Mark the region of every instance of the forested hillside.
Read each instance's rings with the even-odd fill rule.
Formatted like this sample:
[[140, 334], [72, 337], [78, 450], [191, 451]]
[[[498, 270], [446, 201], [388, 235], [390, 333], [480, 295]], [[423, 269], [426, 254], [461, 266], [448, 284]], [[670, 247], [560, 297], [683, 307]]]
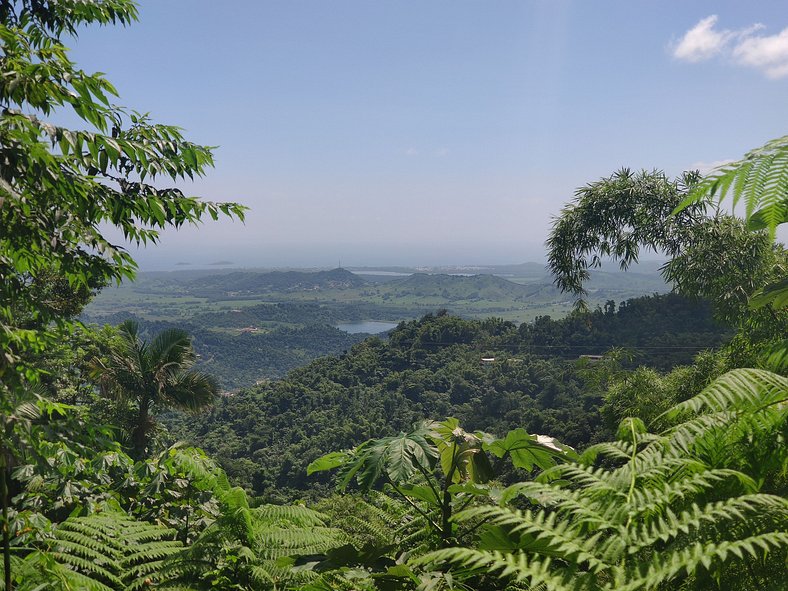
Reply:
[[519, 426], [532, 433], [547, 433], [570, 445], [579, 447], [611, 437], [615, 424], [607, 424], [600, 411], [603, 392], [593, 384], [594, 363], [579, 358], [583, 355], [601, 355], [616, 347], [629, 351], [620, 360], [627, 368], [642, 365], [662, 369], [690, 363], [697, 352], [721, 345], [731, 333], [713, 320], [708, 304], [670, 295], [639, 298], [622, 303], [617, 312], [613, 301], [603, 310], [574, 314], [558, 321], [545, 317], [520, 325], [494, 319], [474, 322], [439, 312], [398, 326], [387, 339], [370, 338], [337, 357], [325, 357], [295, 370], [279, 381], [242, 391], [220, 400], [214, 409], [196, 418], [168, 418], [173, 434], [207, 450], [224, 467], [232, 481], [265, 498], [280, 500], [324, 493], [325, 479], [307, 478], [306, 465], [325, 452], [351, 447], [369, 438], [393, 434], [426, 417], [457, 417], [467, 429], [504, 433]]
[[[200, 358], [200, 366], [214, 375], [226, 391], [249, 386], [261, 380], [281, 377], [288, 371], [322, 355], [341, 353], [364, 337], [336, 330], [342, 323], [369, 320], [396, 322], [413, 319], [442, 308], [464, 317], [502, 316], [517, 321], [555, 312], [564, 316], [572, 301], [559, 293], [542, 274], [520, 284], [491, 274], [459, 275], [416, 273], [381, 283], [369, 281], [344, 269], [330, 271], [300, 272], [267, 272], [243, 271], [204, 275], [195, 271], [147, 275], [138, 283], [105, 290], [100, 296], [102, 305], [90, 304], [81, 318], [88, 323], [117, 324], [130, 317], [139, 322], [144, 332], [151, 334], [161, 329], [178, 327], [189, 330]], [[658, 275], [595, 273], [593, 284], [603, 286], [594, 292], [593, 301], [602, 305], [608, 299], [668, 289]], [[573, 342], [567, 352], [574, 353], [580, 348]]]
[[[231, 390], [250, 385], [258, 381], [282, 377], [289, 371], [320, 356], [340, 353], [363, 339], [367, 335], [349, 334], [327, 323], [332, 315], [314, 306], [297, 306], [298, 321], [290, 322], [291, 313], [286, 307], [266, 305], [255, 309], [246, 308], [243, 312], [231, 312], [207, 314], [192, 321], [180, 322], [144, 320], [132, 314], [122, 313], [102, 318], [102, 322], [117, 324], [129, 318], [139, 322], [144, 334], [151, 335], [159, 331], [178, 327], [188, 330], [199, 358], [199, 367], [215, 376], [223, 390]], [[305, 322], [301, 314], [315, 320]]]

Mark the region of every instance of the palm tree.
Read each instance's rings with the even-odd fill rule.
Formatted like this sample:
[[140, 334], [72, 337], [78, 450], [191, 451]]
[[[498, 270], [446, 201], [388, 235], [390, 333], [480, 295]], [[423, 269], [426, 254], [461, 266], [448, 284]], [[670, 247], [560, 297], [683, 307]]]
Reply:
[[218, 393], [218, 385], [213, 377], [191, 369], [195, 362], [196, 356], [189, 336], [185, 331], [177, 329], [167, 329], [158, 333], [150, 342], [140, 339], [138, 322], [128, 320], [119, 325], [119, 338], [109, 351], [108, 359], [93, 359], [92, 375], [97, 378], [104, 392], [120, 400], [131, 402], [135, 407], [135, 415], [129, 428], [133, 456], [139, 459], [146, 455], [149, 442], [149, 436], [156, 423], [152, 415], [156, 409], [170, 408], [197, 411], [210, 405]]

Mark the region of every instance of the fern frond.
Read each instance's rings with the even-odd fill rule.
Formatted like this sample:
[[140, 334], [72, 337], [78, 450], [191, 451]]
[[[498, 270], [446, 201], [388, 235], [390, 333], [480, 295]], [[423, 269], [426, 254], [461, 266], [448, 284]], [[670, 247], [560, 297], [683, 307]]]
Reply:
[[484, 551], [465, 548], [450, 548], [432, 552], [414, 561], [415, 565], [438, 565], [446, 563], [454, 566], [497, 574], [501, 578], [512, 578], [518, 581], [527, 582], [532, 589], [541, 586], [552, 591], [578, 591], [577, 581], [568, 580], [567, 576], [561, 572], [560, 566], [553, 570], [553, 562], [550, 558], [536, 559], [530, 557], [524, 553], [506, 554], [496, 551]]
[[678, 212], [694, 203], [706, 200], [723, 201], [730, 193], [734, 206], [741, 200], [745, 200], [745, 216], [748, 221], [755, 222], [752, 226], [767, 228], [773, 237], [778, 225], [785, 222], [788, 215], [788, 135], [768, 142], [763, 146], [747, 153], [742, 160], [719, 167], [694, 187], [678, 207], [674, 213]]
[[660, 486], [636, 489], [632, 496], [632, 509], [637, 515], [646, 516], [659, 513], [664, 508], [674, 504], [679, 500], [685, 499], [711, 489], [724, 480], [735, 479], [741, 483], [743, 478], [746, 483], [752, 480], [738, 471], [727, 469], [712, 469], [694, 473], [675, 482], [664, 483]]
[[52, 555], [58, 563], [67, 567], [80, 575], [103, 585], [118, 589], [138, 586], [139, 578], [155, 580], [163, 559], [182, 551], [182, 543], [173, 540], [174, 530], [138, 521], [122, 512], [106, 511], [83, 517], [72, 517], [63, 522], [55, 532]]
[[687, 411], [697, 413], [702, 411], [717, 412], [726, 412], [736, 410], [755, 410], [788, 401], [788, 378], [765, 370], [750, 368], [740, 368], [731, 371], [716, 379], [698, 395], [675, 406], [664, 414], [667, 418], [673, 418]]
[[629, 553], [634, 553], [659, 541], [666, 542], [681, 535], [686, 535], [698, 530], [704, 522], [724, 529], [730, 525], [726, 522], [736, 521], [751, 523], [756, 522], [751, 514], [757, 514], [763, 511], [769, 512], [770, 517], [775, 519], [788, 518], [788, 501], [776, 496], [761, 494], [755, 494], [735, 497], [700, 507], [694, 503], [690, 509], [677, 514], [668, 508], [661, 517], [632, 531], [630, 537]]
[[319, 512], [300, 505], [263, 505], [251, 510], [252, 515], [259, 521], [267, 523], [284, 522], [301, 527], [321, 526], [325, 526], [327, 517]]
[[617, 518], [609, 514], [610, 503], [604, 503], [585, 497], [582, 492], [561, 488], [538, 482], [531, 481], [517, 483], [504, 490], [501, 500], [502, 504], [507, 504], [517, 496], [521, 495], [546, 508], [554, 510], [562, 516], [592, 527], [613, 528], [618, 522]]
[[516, 510], [503, 507], [485, 506], [469, 509], [456, 515], [456, 520], [461, 521], [473, 518], [483, 519], [491, 525], [506, 526], [512, 533], [532, 535], [549, 546], [552, 553], [557, 554], [574, 563], [586, 563], [591, 571], [597, 571], [609, 565], [597, 557], [594, 551], [605, 532], [603, 528], [597, 528], [596, 532], [585, 538], [579, 535], [578, 526], [567, 520], [560, 520], [556, 513], [537, 512]]
[[624, 441], [616, 441], [614, 442], [605, 442], [593, 445], [586, 449], [580, 457], [580, 463], [589, 465], [595, 463], [600, 456], [616, 460], [621, 460], [628, 461], [632, 454], [632, 443]]
[[124, 557], [123, 564], [128, 566], [153, 561], [160, 561], [179, 552], [183, 549], [183, 545], [177, 541], [155, 541], [140, 545], [131, 546], [135, 549]]
[[[121, 579], [112, 572], [95, 561], [83, 558], [75, 554], [70, 554], [66, 551], [56, 551], [51, 554], [60, 564], [67, 565], [77, 572], [80, 572], [86, 576], [109, 583], [116, 588], [123, 587]], [[68, 550], [70, 548], [64, 548], [64, 550]]]
[[686, 548], [669, 553], [655, 556], [645, 573], [628, 577], [626, 583], [618, 587], [618, 591], [635, 591], [645, 589], [653, 589], [675, 578], [683, 572], [691, 575], [700, 568], [710, 569], [724, 562], [733, 556], [741, 560], [761, 557], [774, 550], [785, 549], [788, 545], [788, 532], [767, 532], [738, 540], [704, 544], [698, 543]]
[[614, 477], [610, 472], [600, 468], [567, 463], [568, 464], [559, 464], [541, 474], [536, 480], [542, 482], [548, 479], [564, 478], [569, 480], [575, 485], [587, 489], [594, 494], [607, 495], [605, 494], [622, 495], [628, 483], [622, 481], [620, 477]]

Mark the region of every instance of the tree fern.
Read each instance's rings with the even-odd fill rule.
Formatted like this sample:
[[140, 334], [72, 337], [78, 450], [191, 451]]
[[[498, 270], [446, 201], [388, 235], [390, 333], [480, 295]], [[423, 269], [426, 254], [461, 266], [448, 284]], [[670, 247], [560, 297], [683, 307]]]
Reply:
[[348, 537], [341, 531], [327, 526], [325, 515], [299, 505], [284, 506], [266, 505], [251, 509], [242, 489], [232, 489], [222, 496], [222, 511], [220, 517], [202, 533], [192, 546], [168, 561], [163, 572], [168, 585], [190, 585], [200, 589], [232, 584], [234, 589], [279, 589], [298, 582], [302, 583], [318, 577], [312, 570], [292, 568], [296, 560], [285, 560], [289, 557], [318, 554], [347, 543]]
[[699, 412], [703, 411], [722, 412], [733, 410], [744, 410], [752, 412], [788, 401], [788, 378], [763, 370], [747, 368], [742, 368], [730, 371], [714, 381], [698, 395], [673, 407], [666, 415], [674, 417], [685, 411]]
[[166, 559], [181, 552], [183, 546], [173, 539], [176, 531], [152, 524], [138, 521], [123, 512], [109, 510], [84, 517], [71, 517], [57, 527], [48, 548], [31, 552], [22, 560], [18, 560], [14, 569], [23, 585], [17, 589], [83, 589], [95, 591], [131, 591], [144, 588], [161, 581], [160, 572]]
[[768, 142], [764, 145], [747, 153], [741, 160], [718, 167], [697, 184], [680, 205], [677, 211], [696, 203], [709, 199], [721, 201], [730, 195], [734, 206], [743, 200], [745, 204], [745, 215], [752, 228], [767, 228], [773, 236], [777, 226], [788, 221], [788, 135]]
[[[770, 438], [785, 431], [788, 379], [759, 370], [736, 370], [719, 378], [699, 395], [670, 409], [668, 417], [687, 419], [659, 436], [639, 433], [633, 421], [627, 440], [596, 446], [580, 460], [604, 463], [559, 465], [547, 471], [535, 482], [519, 483], [504, 491], [502, 507], [475, 507], [455, 515], [457, 521], [485, 520], [488, 533], [480, 535], [480, 547], [442, 549], [413, 562], [434, 567], [442, 564], [477, 572], [493, 570], [502, 578], [549, 590], [581, 590], [656, 589], [682, 582], [682, 589], [706, 589], [710, 577], [726, 588], [777, 588], [782, 583], [788, 544], [788, 499], [761, 490], [768, 482], [760, 461], [747, 461], [750, 448], [763, 449], [771, 471], [784, 470], [784, 444]], [[710, 466], [703, 460], [712, 439], [727, 445], [727, 466]], [[523, 510], [509, 506], [510, 502], [527, 503]]]

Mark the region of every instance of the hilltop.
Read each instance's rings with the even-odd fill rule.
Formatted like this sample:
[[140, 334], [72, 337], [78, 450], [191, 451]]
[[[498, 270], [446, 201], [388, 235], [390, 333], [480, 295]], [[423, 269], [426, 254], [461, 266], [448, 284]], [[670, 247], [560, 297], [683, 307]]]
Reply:
[[366, 282], [356, 274], [341, 268], [312, 272], [298, 271], [278, 271], [264, 272], [242, 271], [206, 276], [195, 279], [186, 284], [187, 289], [194, 295], [206, 297], [214, 297], [218, 295], [252, 295], [267, 292], [315, 291], [329, 289], [349, 289], [362, 287]]
[[416, 273], [403, 279], [388, 282], [385, 289], [394, 295], [401, 296], [412, 295], [418, 297], [440, 297], [448, 301], [463, 300], [497, 300], [506, 299], [523, 300], [534, 291], [534, 288], [515, 283], [494, 275], [482, 274], [468, 276], [460, 275]]

